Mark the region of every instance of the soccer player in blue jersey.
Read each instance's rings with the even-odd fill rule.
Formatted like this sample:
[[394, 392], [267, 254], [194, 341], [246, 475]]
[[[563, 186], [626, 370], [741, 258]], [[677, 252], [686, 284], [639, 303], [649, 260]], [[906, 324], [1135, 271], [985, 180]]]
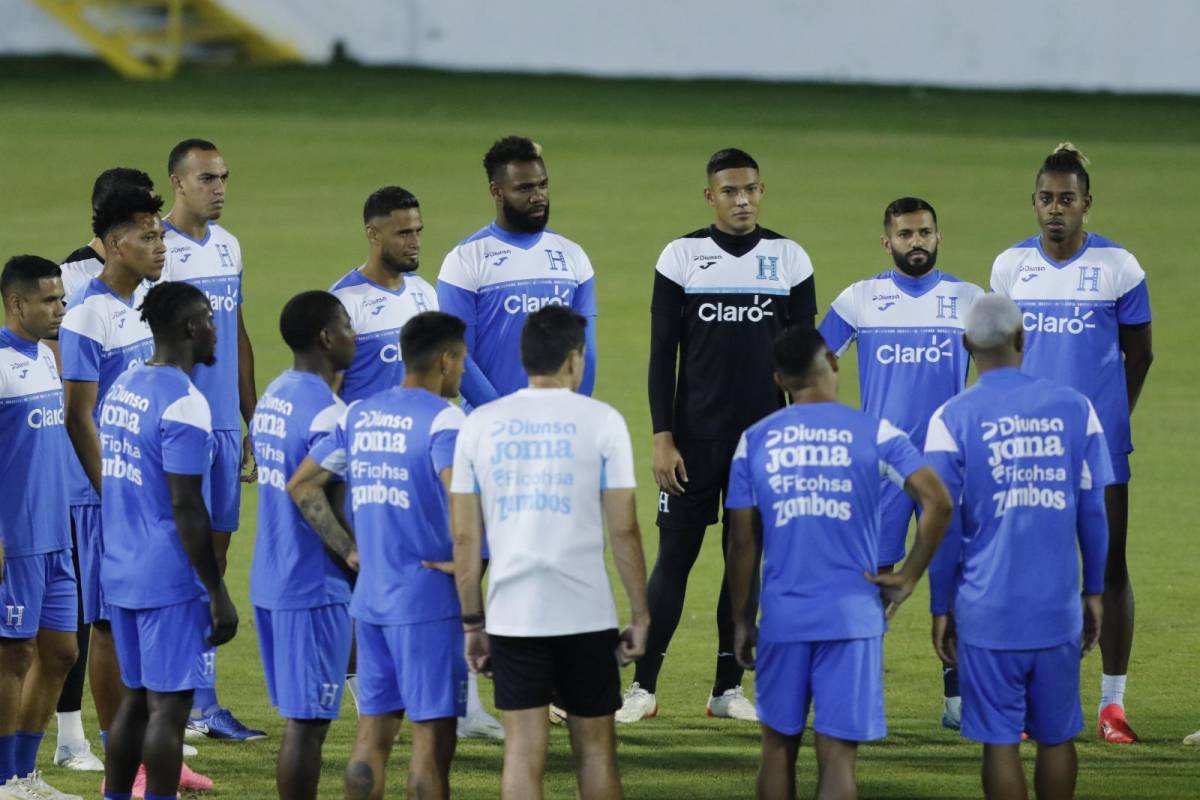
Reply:
[[[163, 270], [163, 280], [188, 282], [203, 291], [213, 307], [218, 332], [217, 357], [214, 366], [199, 364], [192, 378], [210, 405], [217, 448], [211, 477], [213, 542], [223, 575], [232, 534], [238, 528], [240, 516], [240, 483], [257, 480], [249, 436], [242, 437], [242, 421], [249, 425], [257, 400], [252, 347], [244, 323], [242, 309], [242, 254], [237, 238], [217, 222], [224, 211], [229, 170], [216, 145], [203, 139], [187, 139], [177, 144], [168, 155], [168, 173], [175, 196], [174, 205], [164, 219], [167, 260]], [[229, 710], [219, 705], [216, 689], [216, 651], [207, 653], [197, 665], [213, 685], [197, 687], [189, 734], [238, 741], [265, 738], [266, 732], [247, 728]]]
[[[731, 515], [728, 576], [734, 612], [736, 653], [743, 666], [756, 670], [757, 709], [762, 728], [762, 757], [757, 786], [759, 799], [794, 798], [796, 757], [811, 703], [819, 771], [817, 797], [856, 797], [855, 766], [858, 743], [885, 736], [882, 646], [886, 618], [911, 594], [938, 547], [950, 519], [951, 503], [945, 487], [903, 431], [888, 421], [837, 403], [837, 363], [818, 331], [793, 326], [778, 335], [774, 346], [775, 382], [790, 395], [791, 404], [745, 430], [733, 458], [726, 505]], [[881, 544], [880, 525], [881, 475], [902, 486], [922, 508], [914, 547], [900, 571], [876, 575]], [[761, 624], [754, 619], [760, 602], [754, 577], [761, 558]]]
[[1079, 685], [1080, 662], [1100, 636], [1107, 539], [1104, 487], [1114, 481], [1104, 431], [1094, 405], [1076, 389], [1021, 373], [1025, 341], [1021, 311], [1012, 300], [993, 294], [980, 299], [967, 315], [965, 339], [980, 375], [976, 385], [941, 406], [930, 419], [925, 449], [961, 511], [962, 526], [952, 529], [930, 568], [934, 647], [942, 659], [959, 665], [963, 695], [962, 735], [983, 744], [983, 787], [986, 798], [1008, 800], [1028, 796], [1018, 747], [1024, 730], [1038, 745], [1035, 780], [1038, 798], [1073, 798], [1077, 768], [1073, 739], [1083, 727]]
[[196, 364], [213, 364], [217, 338], [212, 309], [203, 291], [184, 283], [167, 282], [150, 289], [141, 305], [141, 317], [154, 333], [154, 351], [147, 361], [120, 374], [105, 396], [100, 425], [103, 464], [102, 505], [104, 548], [101, 577], [125, 690], [106, 748], [106, 800], [129, 800], [140, 762], [145, 764], [146, 800], [174, 798], [181, 779], [183, 736], [199, 675], [194, 666], [205, 649], [229, 641], [237, 631], [237, 615], [220, 574], [212, 543], [206, 482], [215, 448], [207, 402], [188, 377]]
[[[927, 421], [938, 405], [964, 389], [970, 359], [960, 339], [964, 318], [972, 303], [984, 292], [981, 288], [939, 270], [936, 265], [942, 237], [934, 208], [925, 200], [906, 196], [890, 203], [884, 211], [882, 245], [893, 261], [895, 268], [851, 285], [837, 296], [819, 328], [830, 350], [840, 359], [857, 340], [861, 408], [868, 414], [886, 420], [904, 431], [917, 449], [923, 448]], [[902, 488], [885, 479], [881, 493], [880, 571], [889, 572], [903, 557], [910, 518], [921, 511]], [[957, 729], [961, 716], [961, 703], [956, 670], [945, 665], [942, 725]]]
[[1105, 622], [1100, 641], [1103, 669], [1098, 725], [1099, 737], [1111, 743], [1130, 743], [1138, 740], [1125, 717], [1124, 694], [1134, 628], [1134, 599], [1126, 556], [1128, 525], [1131, 438], [1130, 415], [1137, 402], [1152, 361], [1151, 311], [1145, 273], [1133, 254], [1109, 239], [1084, 229], [1093, 201], [1085, 158], [1072, 144], [1063, 142], [1044, 161], [1037, 175], [1032, 201], [1041, 233], [1002, 252], [993, 263], [991, 282], [993, 290], [1014, 300], [1021, 309], [1026, 338], [1023, 372], [1072, 386], [1090, 399], [1104, 428], [1116, 480], [1104, 491], [1110, 538], [1104, 589]]
[[464, 322], [441, 312], [424, 312], [407, 321], [401, 333], [401, 348], [406, 369], [402, 384], [351, 404], [330, 437], [318, 441], [289, 483], [289, 490], [310, 524], [328, 542], [348, 540], [322, 489], [336, 476], [346, 479], [359, 571], [350, 609], [356, 622], [359, 715], [357, 740], [344, 776], [347, 800], [377, 800], [384, 796], [387, 760], [404, 714], [413, 722], [408, 797], [449, 798], [449, 767], [456, 747], [456, 721], [465, 711], [466, 671], [459, 604], [449, 563], [452, 555], [447, 496], [455, 442], [465, 415], [449, 401], [458, 396], [465, 363]]
[[276, 779], [280, 799], [315, 800], [319, 783], [322, 746], [331, 721], [338, 715], [352, 635], [349, 611], [350, 573], [358, 567], [350, 536], [326, 542], [304, 519], [286, 490], [286, 483], [319, 438], [329, 435], [346, 407], [331, 389], [337, 372], [349, 366], [354, 356], [354, 334], [346, 311], [334, 295], [321, 291], [308, 291], [295, 296], [284, 306], [278, 327], [293, 356], [293, 365], [268, 386], [250, 423], [259, 481], [258, 530], [251, 570], [250, 589], [269, 697], [286, 722], [277, 762]]
[[46, 259], [29, 255], [10, 258], [0, 274], [0, 293], [4, 306], [5, 325], [0, 331], [0, 432], [6, 443], [0, 455], [0, 602], [0, 797], [70, 798], [46, 785], [36, 770], [37, 753], [62, 685], [78, 654], [76, 641], [77, 609], [76, 583], [71, 561], [70, 523], [66, 489], [70, 443], [65, 431], [62, 386], [51, 349], [39, 340], [55, 338], [64, 315], [64, 293], [59, 266]]

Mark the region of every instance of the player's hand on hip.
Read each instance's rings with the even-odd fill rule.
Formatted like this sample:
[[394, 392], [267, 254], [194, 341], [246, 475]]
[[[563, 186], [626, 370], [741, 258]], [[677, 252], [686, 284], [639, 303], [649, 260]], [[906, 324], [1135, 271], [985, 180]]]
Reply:
[[233, 639], [236, 634], [239, 620], [236, 609], [223, 583], [215, 597], [210, 598], [211, 632], [207, 643], [213, 647], [219, 646]]
[[244, 483], [256, 483], [258, 478], [257, 466], [250, 437], [248, 434], [243, 439], [242, 452], [241, 471], [240, 480]]
[[949, 615], [935, 615], [932, 619], [932, 640], [935, 651], [941, 661], [948, 666], [956, 666], [957, 662], [956, 643], [956, 630], [953, 617]]
[[916, 584], [902, 570], [898, 572], [873, 575], [864, 573], [867, 580], [878, 586], [885, 609], [886, 618], [890, 620], [895, 614], [899, 607], [913, 592]]
[[620, 642], [616, 650], [616, 656], [620, 666], [625, 666], [641, 658], [645, 653], [648, 634], [649, 620], [632, 622], [624, 628], [620, 636]]
[[471, 672], [481, 674], [488, 678], [492, 676], [489, 644], [487, 634], [481, 627], [470, 631], [465, 632], [464, 650], [468, 667]]
[[745, 670], [755, 670], [755, 652], [758, 631], [756, 625], [752, 623], [735, 623], [734, 653], [737, 663]]
[[434, 570], [449, 575], [454, 575], [454, 561], [435, 561], [423, 560], [421, 563], [424, 568]]
[[652, 461], [655, 480], [661, 491], [673, 496], [682, 495], [685, 491], [684, 485], [688, 480], [685, 464], [681, 454], [675, 445], [672, 434], [668, 432], [655, 433]]
[[1081, 644], [1081, 657], [1086, 655], [1098, 644], [1101, 632], [1103, 612], [1102, 594], [1086, 594], [1082, 596], [1083, 602], [1083, 617], [1084, 621]]

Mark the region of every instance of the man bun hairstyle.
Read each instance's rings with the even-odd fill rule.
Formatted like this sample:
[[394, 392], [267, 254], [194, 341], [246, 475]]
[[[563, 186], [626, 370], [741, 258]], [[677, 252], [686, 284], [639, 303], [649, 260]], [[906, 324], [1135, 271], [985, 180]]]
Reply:
[[297, 294], [286, 303], [280, 315], [279, 327], [282, 338], [292, 351], [304, 351], [314, 346], [321, 332], [337, 319], [338, 311], [343, 308], [341, 301], [334, 295], [326, 291], [312, 290]]
[[711, 156], [707, 164], [706, 171], [707, 176], [710, 177], [723, 170], [741, 168], [750, 168], [757, 171], [759, 167], [758, 163], [749, 153], [737, 148], [727, 148], [718, 151]]
[[7, 297], [12, 293], [18, 292], [27, 293], [33, 291], [42, 279], [61, 277], [61, 269], [58, 264], [48, 259], [34, 255], [18, 255], [8, 259], [0, 273], [0, 297]]
[[169, 175], [175, 175], [179, 165], [192, 150], [199, 150], [209, 152], [218, 150], [217, 146], [210, 141], [198, 138], [188, 138], [175, 145], [171, 150], [168, 157], [167, 170]]
[[94, 212], [103, 197], [119, 186], [132, 186], [140, 189], [151, 195], [154, 190], [154, 182], [146, 172], [137, 169], [125, 167], [115, 167], [104, 171], [98, 175], [94, 183], [91, 200], [91, 205]]
[[177, 334], [179, 328], [193, 310], [194, 304], [201, 303], [208, 307], [209, 301], [204, 292], [188, 283], [180, 281], [164, 281], [153, 286], [147, 293], [140, 308], [141, 319], [148, 324], [155, 338], [171, 338]]
[[133, 223], [136, 214], [143, 213], [158, 214], [163, 206], [162, 198], [134, 185], [120, 183], [100, 199], [93, 211], [92, 230], [96, 237], [102, 240], [115, 228]]
[[403, 326], [400, 336], [401, 357], [407, 370], [418, 372], [425, 372], [433, 368], [438, 358], [450, 349], [465, 344], [466, 323], [456, 316], [441, 311], [427, 311], [414, 316]]
[[520, 345], [521, 362], [528, 375], [554, 375], [560, 370], [572, 352], [582, 351], [586, 345], [587, 319], [566, 306], [550, 303], [527, 317], [521, 332]]
[[363, 211], [363, 220], [365, 225], [375, 219], [386, 217], [396, 210], [415, 208], [419, 208], [419, 203], [415, 195], [400, 186], [387, 186], [376, 190], [365, 201]]
[[815, 329], [796, 326], [791, 326], [780, 332], [775, 339], [773, 345], [773, 357], [775, 368], [790, 386], [800, 387], [808, 384], [815, 361], [819, 354], [828, 348], [821, 334]]
[[923, 199], [914, 197], [902, 197], [891, 202], [885, 209], [883, 217], [883, 226], [886, 231], [891, 222], [896, 216], [921, 211], [929, 211], [936, 227], [937, 223], [937, 215], [932, 205]]
[[1072, 142], [1066, 141], [1058, 144], [1054, 150], [1043, 162], [1037, 174], [1037, 180], [1045, 173], [1058, 173], [1073, 174], [1077, 176], [1084, 193], [1090, 193], [1090, 177], [1086, 167], [1091, 162]]
[[505, 165], [516, 162], [542, 161], [542, 146], [528, 137], [510, 135], [495, 141], [483, 158], [483, 166], [489, 180], [495, 180], [501, 173]]

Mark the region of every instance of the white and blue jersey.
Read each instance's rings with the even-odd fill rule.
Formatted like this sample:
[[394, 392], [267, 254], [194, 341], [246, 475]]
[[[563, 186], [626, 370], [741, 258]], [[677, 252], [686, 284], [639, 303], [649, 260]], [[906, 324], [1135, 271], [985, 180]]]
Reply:
[[358, 269], [352, 269], [329, 289], [342, 303], [349, 315], [356, 339], [356, 349], [352, 363], [344, 373], [340, 393], [343, 400], [348, 403], [368, 397], [378, 392], [398, 386], [403, 382], [404, 370], [399, 343], [401, 328], [413, 317], [422, 312], [439, 310], [437, 294], [425, 280], [411, 273], [405, 275], [401, 289], [391, 290], [371, 281]]
[[459, 408], [423, 389], [396, 387], [351, 404], [339, 420], [333, 434], [317, 442], [310, 455], [323, 468], [345, 478], [361, 567], [351, 601], [351, 615], [357, 620], [380, 626], [408, 625], [458, 617], [460, 609], [453, 577], [421, 565], [422, 560], [445, 561], [452, 560], [448, 498], [439, 474], [452, 465], [455, 442], [464, 417]]
[[308, 609], [350, 601], [350, 588], [346, 574], [299, 511], [286, 489], [286, 484], [319, 438], [330, 435], [345, 408], [322, 378], [312, 373], [287, 370], [269, 385], [259, 402], [249, 428], [258, 469], [259, 499], [257, 533], [250, 577], [250, 600], [256, 607], [274, 610]]
[[99, 275], [103, 268], [105, 262], [90, 245], [86, 245], [70, 253], [60, 265], [65, 295], [68, 300], [84, 285]]
[[936, 408], [964, 388], [970, 359], [962, 342], [963, 323], [970, 307], [983, 292], [982, 288], [936, 270], [915, 278], [893, 270], [853, 284], [838, 296], [818, 328], [830, 350], [840, 358], [857, 339], [861, 409], [868, 414], [886, 420], [903, 430], [918, 448], [923, 446], [927, 421]]
[[1056, 261], [1043, 250], [1039, 237], [1033, 237], [1004, 250], [993, 263], [991, 289], [1014, 300], [1021, 310], [1025, 334], [1023, 372], [1074, 387], [1090, 399], [1105, 430], [1109, 449], [1114, 459], [1132, 451], [1127, 390], [1122, 353], [1119, 344], [1119, 326], [1150, 323], [1151, 311], [1145, 274], [1135, 257], [1121, 246], [1097, 234], [1088, 233], [1080, 250], [1067, 261]]
[[[69, 307], [60, 329], [59, 338], [63, 380], [97, 383], [97, 403], [93, 415], [99, 429], [102, 401], [115, 380], [128, 368], [142, 363], [153, 354], [153, 339], [149, 327], [141, 318], [140, 307], [149, 286], [144, 282], [138, 285], [129, 303], [113, 292], [111, 288], [99, 278], [94, 278], [82, 286], [68, 301]], [[99, 498], [77, 458], [73, 455], [68, 460], [70, 475], [70, 505], [99, 505]]]
[[211, 407], [213, 431], [241, 431], [238, 373], [238, 309], [242, 302], [242, 258], [239, 241], [231, 233], [216, 223], [209, 223], [202, 239], [196, 240], [164, 220], [164, 241], [168, 249], [161, 280], [186, 282], [202, 290], [211, 304], [217, 334], [216, 359], [213, 365], [196, 364], [190, 376]]
[[166, 474], [205, 476], [205, 499], [208, 503], [207, 481], [214, 449], [210, 410], [206, 401], [184, 372], [173, 367], [140, 365], [125, 372], [114, 382], [103, 401], [100, 430], [103, 476], [101, 509], [104, 549], [100, 578], [106, 603], [125, 609], [162, 608], [205, 597], [206, 593], [185, 551], [176, 526]]
[[463, 396], [472, 407], [525, 387], [529, 381], [520, 360], [520, 335], [526, 316], [549, 304], [565, 305], [588, 319], [585, 372], [579, 393], [590, 395], [594, 387], [596, 366], [595, 319], [598, 313], [592, 264], [580, 246], [549, 229], [536, 233], [513, 233], [492, 223], [460, 242], [444, 259], [438, 278], [437, 291], [441, 309], [466, 321], [468, 351], [482, 372], [485, 385], [478, 385], [470, 374], [464, 379]]
[[52, 351], [45, 344], [24, 339], [4, 327], [0, 332], [0, 429], [5, 443], [0, 455], [0, 540], [9, 559], [63, 550], [71, 547], [67, 489], [67, 462], [75, 458], [66, 433], [62, 387]]
[[878, 589], [863, 576], [875, 573], [878, 561], [881, 476], [902, 485], [910, 475], [928, 464], [902, 431], [888, 422], [838, 403], [793, 404], [768, 416], [743, 432], [732, 462], [726, 508], [757, 508], [762, 518], [763, 542], [760, 637], [773, 642], [824, 641], [881, 637], [886, 627]]
[[932, 610], [936, 615], [949, 612], [952, 594], [958, 639], [970, 645], [995, 650], [1035, 650], [1077, 641], [1083, 626], [1080, 593], [1080, 555], [1082, 551], [1085, 591], [1096, 594], [1103, 589], [1107, 544], [1106, 527], [1080, 524], [1082, 495], [1112, 483], [1113, 477], [1101, 422], [1089, 400], [1074, 389], [1023, 374], [1013, 367], [986, 371], [976, 384], [938, 409], [930, 422], [925, 449], [960, 512], [961, 526], [951, 527], [930, 568]]

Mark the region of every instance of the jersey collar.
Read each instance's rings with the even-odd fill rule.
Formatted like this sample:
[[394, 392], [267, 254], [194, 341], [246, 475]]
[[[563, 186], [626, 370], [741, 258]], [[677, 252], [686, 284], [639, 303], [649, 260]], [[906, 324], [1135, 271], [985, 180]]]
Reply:
[[752, 251], [762, 239], [762, 226], [757, 226], [750, 234], [738, 235], [729, 234], [719, 230], [715, 225], [710, 225], [708, 229], [709, 235], [717, 246], [734, 257], [741, 257]]
[[524, 233], [505, 230], [492, 221], [487, 228], [489, 235], [511, 246], [526, 250], [533, 248], [541, 239], [546, 229], [535, 233]]
[[1077, 260], [1088, 250], [1092, 243], [1094, 234], [1087, 233], [1079, 249], [1071, 256], [1067, 260], [1059, 261], [1050, 256], [1043, 248], [1041, 234], [1035, 237], [1036, 249], [1044, 260], [1057, 269], [1062, 269]]
[[195, 239], [183, 231], [177, 228], [164, 218], [163, 225], [166, 230], [174, 232], [197, 245], [202, 246], [206, 244], [211, 237], [211, 223], [206, 222], [205, 231], [203, 238], [199, 240]]
[[18, 335], [8, 328], [0, 328], [0, 346], [5, 346], [10, 347], [30, 359], [36, 359], [38, 351], [38, 341], [30, 341]]
[[987, 384], [1001, 384], [1013, 382], [1015, 380], [1027, 377], [1016, 367], [999, 367], [980, 374], [978, 381]]
[[890, 273], [891, 279], [900, 290], [913, 297], [919, 297], [935, 287], [943, 276], [936, 268], [921, 276], [915, 277], [907, 275], [897, 269], [893, 269]]

